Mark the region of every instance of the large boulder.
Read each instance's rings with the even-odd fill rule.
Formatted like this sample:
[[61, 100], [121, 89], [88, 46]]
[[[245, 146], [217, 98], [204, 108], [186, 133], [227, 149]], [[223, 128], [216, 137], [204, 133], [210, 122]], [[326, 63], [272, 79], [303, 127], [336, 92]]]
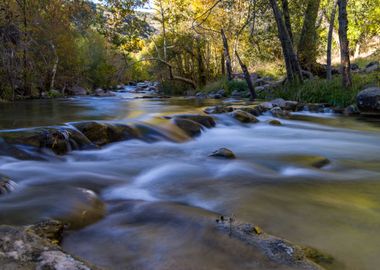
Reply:
[[46, 221], [32, 226], [14, 226], [0, 225], [0, 265], [2, 270], [40, 270], [44, 269], [59, 270], [67, 269], [72, 270], [84, 270], [99, 269], [86, 262], [78, 259], [63, 251], [57, 244], [62, 233], [64, 227], [62, 223], [55, 221]]
[[378, 87], [369, 87], [369, 88], [362, 90], [364, 91], [359, 92], [356, 98], [358, 108], [362, 114], [380, 114], [380, 88]]
[[253, 115], [245, 111], [241, 110], [236, 110], [230, 113], [230, 115], [235, 119], [243, 123], [256, 123], [260, 121]]

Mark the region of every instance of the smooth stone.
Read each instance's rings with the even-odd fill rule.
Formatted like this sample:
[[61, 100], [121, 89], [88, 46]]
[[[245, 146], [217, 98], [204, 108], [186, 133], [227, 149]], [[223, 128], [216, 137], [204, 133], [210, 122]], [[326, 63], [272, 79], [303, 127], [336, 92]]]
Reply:
[[201, 135], [202, 127], [200, 124], [189, 119], [175, 118], [173, 119], [173, 123], [187, 134], [188, 136], [193, 137]]
[[184, 119], [191, 120], [207, 128], [211, 128], [215, 126], [216, 124], [213, 117], [207, 115], [189, 114], [183, 114], [181, 115], [176, 115], [173, 117], [179, 119]]
[[245, 111], [241, 110], [236, 110], [230, 113], [230, 115], [235, 119], [243, 123], [256, 123], [260, 121], [253, 115]]
[[230, 150], [226, 148], [220, 148], [209, 155], [209, 156], [214, 157], [230, 159], [235, 159], [236, 157], [234, 153]]
[[8, 194], [15, 190], [17, 186], [17, 184], [11, 180], [5, 177], [0, 176], [0, 196], [3, 195]]
[[357, 107], [358, 107], [361, 113], [366, 114], [376, 114], [376, 115], [380, 114], [380, 87], [369, 87], [359, 92], [356, 98]]
[[281, 126], [282, 124], [279, 120], [273, 119], [268, 122], [268, 123], [273, 126]]

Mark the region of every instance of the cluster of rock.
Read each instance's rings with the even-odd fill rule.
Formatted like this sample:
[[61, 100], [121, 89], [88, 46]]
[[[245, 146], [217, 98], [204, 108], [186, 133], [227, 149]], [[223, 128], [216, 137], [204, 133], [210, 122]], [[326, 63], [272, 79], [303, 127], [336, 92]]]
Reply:
[[140, 82], [133, 85], [137, 88], [135, 88], [134, 92], [138, 93], [142, 93], [151, 92], [158, 93], [160, 90], [160, 84], [159, 82], [143, 81], [145, 82]]

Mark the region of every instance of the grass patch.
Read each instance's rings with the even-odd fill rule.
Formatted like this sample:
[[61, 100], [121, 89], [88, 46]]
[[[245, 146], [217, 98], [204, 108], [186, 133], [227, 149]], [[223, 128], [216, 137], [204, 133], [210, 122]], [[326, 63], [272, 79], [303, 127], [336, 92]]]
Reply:
[[353, 73], [353, 86], [348, 89], [342, 88], [342, 80], [341, 76], [334, 76], [331, 81], [324, 79], [318, 79], [306, 81], [302, 84], [294, 85], [288, 85], [274, 89], [269, 95], [260, 96], [265, 99], [267, 99], [279, 97], [288, 100], [293, 100], [306, 103], [327, 103], [331, 105], [344, 107], [355, 103], [357, 93], [369, 86], [380, 86], [380, 72], [374, 72], [369, 74]]
[[242, 92], [248, 91], [248, 87], [246, 81], [244, 80], [236, 80], [229, 81], [225, 78], [221, 78], [217, 80], [209, 83], [201, 89], [199, 89], [203, 92], [209, 93], [223, 89], [228, 93], [226, 94], [230, 94], [235, 90]]

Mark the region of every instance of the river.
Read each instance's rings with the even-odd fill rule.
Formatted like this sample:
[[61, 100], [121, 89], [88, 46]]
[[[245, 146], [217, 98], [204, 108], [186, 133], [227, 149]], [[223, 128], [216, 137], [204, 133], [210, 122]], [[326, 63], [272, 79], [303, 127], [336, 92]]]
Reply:
[[[328, 113], [318, 114], [301, 112], [293, 114], [290, 119], [281, 119], [283, 126], [270, 126], [267, 122], [272, 116], [266, 115], [258, 117], [260, 123], [247, 125], [239, 123], [226, 115], [215, 115], [217, 127], [203, 131], [202, 135], [192, 140], [182, 141], [177, 134], [171, 134], [178, 142], [162, 141], [151, 143], [133, 140], [114, 143], [96, 150], [74, 151], [64, 156], [47, 161], [19, 160], [8, 157], [0, 157], [0, 173], [9, 177], [19, 184], [20, 191], [0, 199], [0, 223], [25, 224], [66, 212], [74, 205], [80, 204], [72, 187], [82, 187], [97, 193], [106, 206], [106, 214], [91, 213], [97, 222], [84, 227], [79, 224], [77, 229], [66, 232], [63, 244], [64, 249], [93, 263], [111, 269], [268, 269], [264, 266], [252, 264], [252, 255], [245, 245], [216, 235], [203, 225], [205, 219], [217, 217], [217, 213], [233, 216], [240, 220], [259, 225], [265, 231], [303, 245], [315, 247], [337, 259], [331, 269], [368, 270], [377, 269], [380, 264], [380, 166], [380, 122], [345, 117]], [[162, 116], [178, 113], [199, 113], [206, 107], [220, 101], [210, 100], [202, 101], [184, 98], [160, 99], [135, 99], [136, 95], [126, 92], [107, 98], [84, 97], [67, 99], [23, 101], [12, 104], [2, 104], [0, 108], [0, 129], [11, 129], [62, 124], [82, 120], [98, 120], [124, 122], [148, 122], [159, 128], [165, 126]], [[230, 148], [238, 157], [234, 160], [210, 159], [209, 154], [220, 147]], [[323, 156], [331, 162], [321, 169], [310, 166], [310, 160]]]

